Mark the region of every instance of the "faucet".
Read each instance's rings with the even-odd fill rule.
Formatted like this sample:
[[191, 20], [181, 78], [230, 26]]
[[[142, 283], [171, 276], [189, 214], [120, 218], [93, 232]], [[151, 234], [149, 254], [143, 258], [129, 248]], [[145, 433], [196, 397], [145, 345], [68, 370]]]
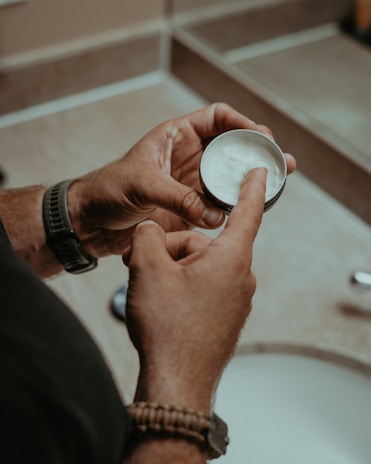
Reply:
[[370, 289], [371, 291], [371, 273], [362, 271], [356, 271], [351, 275], [350, 280], [351, 285], [352, 285], [359, 288]]

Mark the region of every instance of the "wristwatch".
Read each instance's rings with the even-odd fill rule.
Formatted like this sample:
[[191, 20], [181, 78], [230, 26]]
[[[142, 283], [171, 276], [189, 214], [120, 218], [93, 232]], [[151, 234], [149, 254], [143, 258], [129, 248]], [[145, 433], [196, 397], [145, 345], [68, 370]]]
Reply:
[[72, 180], [65, 180], [49, 188], [46, 192], [43, 199], [43, 218], [45, 231], [48, 245], [52, 249], [60, 263], [64, 266], [65, 270], [70, 273], [77, 274], [91, 270], [97, 266], [97, 260], [89, 255], [84, 249], [81, 242], [73, 230], [69, 216], [67, 202], [67, 192]]
[[144, 434], [150, 435], [169, 436], [175, 438], [188, 440], [199, 446], [207, 455], [208, 459], [214, 459], [226, 454], [226, 450], [229, 443], [228, 430], [227, 424], [217, 415], [213, 413], [210, 415], [190, 409], [169, 405], [162, 405], [155, 403], [138, 402], [130, 404], [127, 408], [131, 421], [131, 427], [133, 435]]

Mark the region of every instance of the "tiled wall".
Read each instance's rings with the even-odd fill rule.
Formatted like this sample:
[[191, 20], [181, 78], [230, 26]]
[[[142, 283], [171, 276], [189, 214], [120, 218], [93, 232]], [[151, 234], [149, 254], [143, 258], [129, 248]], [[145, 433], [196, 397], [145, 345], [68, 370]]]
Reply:
[[0, 115], [19, 110], [40, 103], [131, 78], [157, 70], [161, 64], [160, 38], [166, 11], [166, 0], [63, 0], [30, 0], [29, 2], [0, 8]]
[[0, 27], [1, 33], [0, 54], [1, 58], [69, 41], [126, 27], [138, 23], [161, 18], [164, 14], [166, 0], [138, 0], [134, 2], [130, 0], [32, 0], [28, 2], [6, 6], [0, 9]]
[[339, 21], [350, 9], [353, 0], [289, 0], [277, 2], [270, 0], [265, 7], [253, 8], [248, 8], [238, 11], [226, 11], [218, 17], [204, 17], [201, 22], [197, 17], [197, 22], [193, 25], [189, 23], [188, 28], [191, 33], [222, 51], [226, 51], [258, 42], [320, 26], [326, 24]]
[[279, 3], [287, 0], [227, 0], [229, 1], [223, 0], [171, 0], [172, 5], [172, 9], [174, 13], [178, 13], [187, 12], [199, 8], [219, 6], [231, 8], [231, 7], [238, 6], [248, 7], [253, 6], [260, 6], [265, 3]]
[[188, 11], [193, 9], [197, 7], [204, 7], [213, 6], [218, 4], [225, 3], [225, 0], [173, 0], [172, 3], [172, 8], [174, 13], [178, 13]]

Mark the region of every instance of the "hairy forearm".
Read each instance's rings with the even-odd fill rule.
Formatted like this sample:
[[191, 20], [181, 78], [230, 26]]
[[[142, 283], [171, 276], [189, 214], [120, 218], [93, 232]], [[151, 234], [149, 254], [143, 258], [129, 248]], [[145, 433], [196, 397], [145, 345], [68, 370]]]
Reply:
[[35, 270], [40, 276], [45, 277], [55, 274], [63, 270], [63, 268], [57, 260], [54, 254], [48, 246], [46, 242], [42, 213], [42, 203], [44, 194], [46, 190], [46, 186], [34, 186], [20, 189], [12, 189], [4, 191], [0, 194], [0, 216], [9, 238], [11, 244], [17, 256]]
[[[0, 193], [0, 218], [6, 230], [12, 246], [18, 257], [37, 272], [39, 276], [45, 278], [59, 273], [64, 270], [63, 265], [59, 262], [54, 253], [47, 244], [43, 216], [43, 198], [48, 187], [42, 185], [23, 188], [5, 190]], [[67, 197], [68, 213], [72, 228], [87, 253], [96, 258], [109, 254], [106, 243], [99, 230], [86, 226], [86, 199], [84, 195], [84, 182], [82, 177], [74, 181], [68, 190]]]

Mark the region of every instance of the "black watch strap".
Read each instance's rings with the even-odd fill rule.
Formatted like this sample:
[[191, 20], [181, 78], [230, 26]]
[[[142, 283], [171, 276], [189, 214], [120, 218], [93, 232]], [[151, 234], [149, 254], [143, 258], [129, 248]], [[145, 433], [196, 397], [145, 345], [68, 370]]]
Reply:
[[97, 266], [97, 260], [85, 252], [79, 239], [73, 231], [68, 212], [67, 197], [67, 192], [72, 180], [65, 180], [49, 188], [46, 192], [43, 199], [43, 218], [47, 241], [48, 244], [55, 254], [57, 258], [64, 267], [66, 271], [74, 274], [78, 274], [92, 269]]

